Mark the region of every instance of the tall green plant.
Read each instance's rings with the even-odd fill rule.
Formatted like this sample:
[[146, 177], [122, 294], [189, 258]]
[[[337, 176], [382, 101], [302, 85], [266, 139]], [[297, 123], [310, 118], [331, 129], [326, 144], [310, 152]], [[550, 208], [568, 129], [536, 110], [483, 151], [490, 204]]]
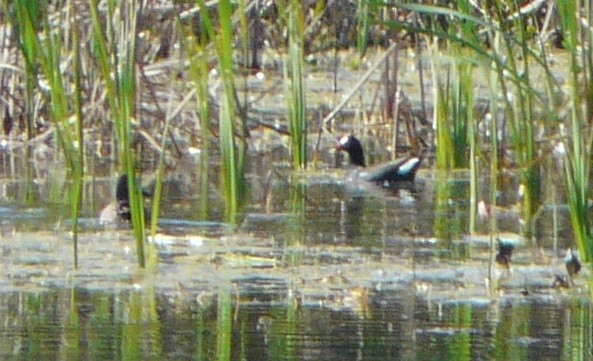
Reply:
[[468, 160], [470, 172], [470, 207], [469, 212], [470, 216], [469, 229], [471, 233], [475, 232], [477, 225], [478, 183], [478, 118], [476, 115], [475, 106], [473, 75], [473, 66], [467, 63], [462, 65], [463, 68], [460, 73], [462, 88], [460, 97], [464, 104], [463, 109], [467, 127], [467, 134], [469, 146], [469, 158]]
[[82, 75], [80, 52], [80, 42], [78, 24], [76, 21], [73, 25], [74, 70], [75, 96], [74, 95], [75, 117], [75, 141], [78, 146], [73, 149], [77, 152], [73, 155], [73, 180], [71, 200], [72, 212], [73, 255], [75, 268], [78, 268], [78, 219], [82, 207], [84, 164], [84, 138], [83, 125], [82, 102], [82, 83], [81, 79]]
[[[51, 22], [47, 11], [47, 1], [31, 2], [19, 0], [14, 3], [16, 26], [20, 31], [20, 42], [22, 51], [26, 61], [28, 79], [37, 79], [38, 72], [43, 75], [49, 86], [49, 99], [51, 106], [51, 119], [56, 131], [57, 142], [66, 160], [73, 182], [70, 193], [73, 241], [73, 265], [78, 268], [77, 240], [78, 236], [78, 216], [81, 208], [83, 165], [83, 148], [81, 82], [78, 29], [75, 23], [68, 19], [56, 22]], [[75, 100], [74, 107], [70, 107], [68, 82], [65, 78], [70, 75], [62, 72], [63, 65], [64, 51], [74, 51], [74, 79], [75, 87], [73, 91]], [[68, 27], [73, 28], [73, 34], [72, 49], [64, 49], [63, 39]], [[72, 126], [69, 121], [73, 111], [75, 120]]]
[[232, 313], [232, 299], [230, 290], [225, 288], [218, 291], [217, 316], [216, 326], [217, 346], [217, 360], [226, 361], [231, 359], [231, 354], [232, 326], [233, 322]]
[[[507, 54], [514, 54], [518, 51], [521, 57], [509, 56], [506, 69], [516, 79], [520, 79], [520, 84], [516, 84], [514, 89], [507, 86], [504, 74], [501, 70], [498, 80], [503, 92], [506, 105], [506, 111], [511, 130], [511, 139], [516, 150], [518, 162], [521, 168], [522, 184], [524, 188], [523, 197], [523, 214], [525, 222], [524, 233], [531, 238], [533, 224], [532, 219], [540, 204], [541, 187], [534, 131], [535, 125], [533, 107], [534, 99], [536, 95], [530, 79], [530, 48], [523, 24], [524, 19], [518, 8], [514, 22], [510, 24], [505, 21], [506, 15], [502, 5], [498, 4], [497, 13], [498, 19], [501, 23], [503, 33], [507, 33], [512, 29], [506, 27], [512, 24], [514, 29], [518, 34], [513, 40], [508, 36], [501, 37]], [[513, 41], [519, 41], [516, 46]]]
[[[109, 3], [105, 22], [100, 18], [97, 0], [91, 0], [91, 13], [96, 55], [104, 80], [111, 112], [114, 119], [118, 141], [119, 159], [124, 172], [128, 174], [131, 215], [136, 241], [137, 259], [140, 267], [145, 267], [144, 246], [145, 236], [143, 199], [140, 187], [136, 187], [135, 161], [131, 146], [131, 123], [136, 117], [136, 70], [135, 66], [136, 50], [137, 18], [141, 9], [138, 1], [132, 0], [121, 3], [121, 8], [116, 11], [114, 3]], [[113, 41], [122, 40], [112, 44], [108, 44], [107, 37]], [[125, 19], [120, 18], [117, 14], [127, 14]], [[107, 29], [104, 29], [103, 24], [107, 24]]]
[[[589, 182], [591, 170], [590, 166], [593, 143], [593, 138], [589, 132], [584, 132], [583, 128], [589, 118], [585, 118], [583, 112], [583, 97], [585, 101], [585, 114], [589, 115], [593, 113], [591, 98], [592, 76], [593, 43], [590, 29], [581, 29], [580, 16], [580, 9], [575, 2], [566, 0], [558, 1], [558, 7], [564, 34], [564, 45], [568, 51], [569, 57], [570, 118], [571, 141], [565, 163], [565, 170], [567, 182], [567, 195], [571, 218], [576, 241], [580, 252], [584, 260], [591, 262], [593, 255], [593, 233], [590, 219], [588, 202], [590, 197]], [[586, 18], [591, 21], [593, 16], [589, 13]], [[583, 39], [586, 43], [582, 45], [578, 39]], [[579, 52], [582, 52], [582, 58], [579, 58]]]
[[[446, 17], [449, 28], [458, 22], [462, 24], [462, 31], [447, 31], [439, 27], [420, 27], [409, 24], [403, 25], [410, 30], [428, 34], [440, 40], [456, 44], [480, 58], [479, 64], [492, 64], [496, 72], [499, 89], [497, 95], [502, 94], [500, 100], [504, 106], [501, 110], [509, 121], [512, 145], [516, 152], [523, 186], [525, 191], [523, 197], [523, 214], [526, 225], [524, 231], [527, 235], [531, 234], [533, 223], [532, 219], [540, 206], [540, 181], [535, 134], [536, 121], [533, 109], [536, 102], [547, 104], [542, 94], [534, 90], [529, 74], [535, 66], [539, 67], [548, 81], [548, 89], [559, 90], [558, 85], [552, 74], [545, 56], [529, 46], [528, 39], [523, 26], [525, 19], [518, 7], [515, 15], [508, 17], [507, 8], [503, 8], [500, 2], [495, 2], [494, 6], [483, 10], [483, 17], [479, 18], [466, 11], [465, 2], [459, 1], [461, 11], [448, 8], [414, 4], [396, 3], [399, 7], [424, 14], [435, 24]], [[502, 47], [493, 48], [488, 46], [477, 37], [478, 30], [485, 30], [491, 41], [494, 33], [500, 36]], [[548, 90], [549, 95], [556, 92]], [[521, 55], [517, 60], [516, 53]], [[489, 15], [493, 9], [495, 14]], [[508, 20], [514, 20], [514, 24]]]
[[[244, 117], [235, 117], [238, 108], [234, 77], [233, 56], [233, 29], [232, 24], [233, 8], [230, 0], [223, 0], [218, 3], [218, 32], [216, 30], [207, 6], [203, 0], [196, 0], [201, 9], [203, 27], [213, 41], [216, 49], [219, 63], [219, 68], [223, 85], [222, 98], [219, 116], [219, 140], [221, 156], [221, 180], [223, 192], [225, 198], [226, 218], [235, 223], [237, 214], [244, 198], [246, 184], [244, 174], [246, 147], [245, 138], [247, 134]], [[238, 132], [239, 136], [234, 133]]]
[[437, 165], [442, 170], [448, 170], [456, 168], [468, 168], [470, 142], [469, 135], [471, 123], [475, 122], [474, 107], [473, 64], [463, 59], [453, 60], [454, 64], [448, 68], [446, 81], [441, 80], [444, 67], [438, 64], [434, 64], [436, 57], [433, 57], [433, 71], [436, 84], [436, 103]]
[[[37, 84], [37, 65], [35, 62], [36, 54], [38, 50], [36, 44], [38, 40], [36, 32], [41, 28], [38, 20], [40, 16], [40, 9], [44, 2], [38, 1], [34, 1], [16, 0], [13, 4], [14, 23], [20, 37], [19, 45], [24, 56], [26, 73], [26, 90], [25, 107], [26, 113], [25, 122], [27, 139], [29, 140], [33, 138], [34, 102], [34, 90]], [[27, 181], [30, 179], [30, 174], [27, 174]], [[10, 13], [7, 8], [6, 14]], [[26, 151], [29, 153], [29, 146]], [[7, 3], [3, 1], [3, 6]], [[27, 182], [27, 186], [31, 183]]]
[[449, 84], [444, 84], [436, 78], [437, 71], [433, 71], [435, 82], [435, 113], [436, 131], [437, 153], [436, 164], [439, 169], [444, 170], [454, 168], [454, 153], [455, 145], [451, 127], [449, 125], [449, 119], [451, 119], [450, 110], [450, 92], [448, 89]]
[[210, 118], [211, 114], [210, 107], [209, 82], [208, 43], [209, 45], [207, 32], [192, 27], [191, 29], [186, 30], [187, 36], [182, 39], [184, 46], [187, 50], [190, 64], [189, 71], [191, 77], [196, 91], [196, 99], [200, 124], [202, 144], [200, 155], [199, 178], [198, 190], [200, 203], [199, 212], [200, 218], [204, 219], [208, 217], [209, 211], [209, 176], [208, 172], [211, 149], [212, 127]]
[[[303, 65], [304, 22], [301, 2], [297, 0], [291, 0], [290, 3], [288, 16], [290, 69], [291, 73], [289, 97], [290, 101], [289, 107], [290, 111], [290, 127], [293, 163], [295, 167], [301, 169], [306, 168], [307, 160], [307, 132], [306, 109], [306, 99], [304, 90]], [[288, 79], [286, 73], [284, 78]]]
[[165, 123], [161, 145], [161, 151], [159, 157], [156, 176], [155, 188], [152, 203], [153, 204], [150, 222], [150, 234], [152, 239], [154, 240], [157, 232], [158, 222], [160, 211], [163, 188], [163, 183], [165, 159], [167, 149], [166, 134], [168, 134], [171, 118], [168, 114]]
[[357, 46], [360, 56], [364, 56], [366, 52], [368, 45], [368, 34], [370, 18], [370, 14], [369, 7], [371, 6], [369, 1], [365, 0], [357, 0], [357, 27], [358, 29]]
[[[438, 55], [442, 50], [438, 37], [426, 37], [430, 44], [429, 49], [431, 53], [431, 66], [435, 88], [435, 117], [437, 137], [437, 166], [442, 170], [469, 167], [470, 136], [471, 124], [475, 122], [474, 109], [475, 104], [474, 99], [473, 68], [477, 62], [470, 51], [460, 44], [455, 38], [468, 39], [467, 41], [474, 41], [477, 24], [467, 21], [461, 21], [449, 24], [448, 28], [442, 26], [436, 18], [429, 24], [435, 34], [447, 35], [448, 39], [445, 43], [449, 53], [457, 56], [443, 57]], [[471, 11], [471, 7], [465, 0], [459, 0], [457, 3], [460, 14], [466, 14]]]

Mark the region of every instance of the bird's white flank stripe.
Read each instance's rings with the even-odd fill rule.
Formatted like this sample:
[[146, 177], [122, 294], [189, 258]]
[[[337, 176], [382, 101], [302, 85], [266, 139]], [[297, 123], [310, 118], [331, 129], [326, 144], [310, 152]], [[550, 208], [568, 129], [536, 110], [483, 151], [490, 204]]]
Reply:
[[413, 170], [420, 161], [420, 158], [416, 157], [413, 157], [408, 160], [399, 166], [398, 173], [402, 174], [406, 174]]

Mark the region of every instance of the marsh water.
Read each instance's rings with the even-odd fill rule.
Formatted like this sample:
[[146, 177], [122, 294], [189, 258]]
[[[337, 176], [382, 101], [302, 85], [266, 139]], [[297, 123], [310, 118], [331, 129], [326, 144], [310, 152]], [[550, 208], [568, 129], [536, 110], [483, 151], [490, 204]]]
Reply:
[[[345, 180], [344, 171], [337, 170], [331, 143], [326, 142], [324, 166], [314, 172], [296, 173], [256, 152], [251, 160], [249, 200], [238, 224], [223, 223], [214, 193], [208, 219], [199, 216], [198, 180], [190, 173], [169, 176], [165, 185], [166, 196], [158, 235], [147, 244], [149, 259], [146, 270], [137, 268], [133, 236], [129, 228], [99, 225], [96, 214], [113, 196], [114, 177], [90, 178], [85, 185], [86, 203], [79, 244], [80, 269], [73, 270], [70, 228], [65, 206], [50, 201], [54, 181], [34, 181], [31, 189], [37, 204], [27, 204], [27, 183], [21, 179], [2, 180], [1, 236], [0, 305], [3, 319], [0, 337], [0, 357], [7, 359], [143, 359], [326, 360], [422, 360], [519, 359], [546, 360], [591, 359], [592, 311], [587, 284], [588, 271], [578, 275], [570, 288], [556, 287], [554, 278], [565, 275], [563, 256], [572, 239], [566, 206], [547, 203], [538, 216], [534, 240], [520, 238], [521, 220], [517, 209], [517, 181], [510, 177], [501, 193], [497, 216], [498, 233], [491, 238], [486, 220], [479, 220], [476, 235], [467, 234], [469, 181], [465, 172], [440, 176], [425, 166], [414, 184], [388, 190]], [[508, 271], [491, 263], [495, 248], [491, 242], [498, 237], [515, 243], [512, 265]], [[487, 189], [488, 178], [484, 176], [479, 189]]]
[[[306, 172], [291, 171], [287, 137], [268, 129], [251, 129], [247, 178], [249, 195], [237, 223], [225, 223], [218, 181], [217, 156], [203, 160], [199, 152], [184, 155], [167, 174], [159, 233], [146, 244], [148, 259], [146, 270], [137, 266], [134, 240], [130, 227], [99, 224], [98, 212], [115, 197], [114, 163], [101, 164], [87, 175], [78, 249], [79, 269], [73, 267], [64, 164], [43, 139], [34, 141], [27, 156], [23, 143], [10, 138], [0, 143], [0, 258], [1, 359], [277, 360], [592, 360], [593, 325], [587, 266], [568, 287], [558, 287], [557, 278], [565, 278], [564, 253], [574, 246], [567, 206], [563, 202], [562, 165], [551, 162], [543, 176], [542, 205], [533, 222], [533, 239], [523, 239], [519, 180], [507, 174], [500, 177], [496, 208], [489, 213], [496, 219], [496, 231], [491, 231], [489, 219], [477, 219], [475, 231], [470, 235], [470, 195], [468, 171], [437, 174], [428, 156], [415, 182], [391, 190], [346, 180], [343, 160], [334, 150], [336, 135], [323, 133], [319, 152], [309, 149], [318, 161]], [[338, 72], [340, 93], [331, 89], [334, 74], [311, 73], [308, 79], [309, 101], [315, 107], [335, 103], [338, 95], [352, 88], [362, 73]], [[288, 114], [275, 96], [257, 96], [274, 92], [273, 79], [265, 80], [249, 78], [253, 109], [260, 114]], [[386, 160], [385, 152], [372, 152], [391, 141], [388, 131], [368, 131], [341, 118], [335, 130], [364, 132], [369, 164]], [[516, 245], [509, 271], [493, 262], [497, 238]], [[478, 200], [490, 200], [488, 173], [479, 178]], [[373, 101], [369, 95], [342, 111], [349, 117]], [[210, 188], [203, 193], [201, 163], [208, 162]], [[317, 144], [317, 137], [311, 134], [308, 144]], [[403, 79], [411, 94], [418, 91]]]

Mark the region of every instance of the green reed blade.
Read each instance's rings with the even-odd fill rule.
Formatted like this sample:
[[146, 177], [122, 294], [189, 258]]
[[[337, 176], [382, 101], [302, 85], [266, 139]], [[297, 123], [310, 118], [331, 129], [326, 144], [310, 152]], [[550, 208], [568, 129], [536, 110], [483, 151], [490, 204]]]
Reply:
[[217, 318], [216, 326], [217, 344], [217, 360], [226, 361], [231, 359], [232, 351], [231, 345], [233, 328], [232, 315], [233, 315], [231, 293], [227, 288], [219, 290], [218, 295]]
[[219, 17], [220, 25], [219, 34], [217, 41], [219, 64], [224, 87], [220, 114], [219, 127], [220, 144], [223, 168], [222, 178], [222, 184], [225, 191], [226, 205], [226, 215], [228, 220], [234, 222], [239, 208], [241, 196], [239, 183], [243, 175], [238, 172], [241, 168], [239, 163], [240, 159], [235, 138], [233, 116], [236, 110], [234, 77], [233, 70], [233, 40], [232, 17], [232, 6], [229, 0], [219, 2]]
[[[238, 210], [244, 198], [246, 185], [244, 174], [244, 160], [246, 149], [245, 137], [247, 136], [244, 116], [235, 117], [238, 104], [234, 81], [233, 50], [232, 3], [228, 0], [220, 1], [218, 5], [218, 11], [219, 29], [216, 33], [210, 14], [203, 0], [196, 0], [202, 11], [203, 28], [215, 42], [218, 57], [220, 73], [222, 79], [223, 87], [219, 118], [219, 129], [221, 160], [222, 166], [221, 181], [226, 207], [225, 216], [231, 222], [235, 222]], [[234, 132], [238, 132], [241, 136], [236, 136]]]
[[[502, 99], [511, 130], [511, 138], [521, 170], [522, 181], [525, 191], [523, 201], [524, 217], [527, 225], [523, 231], [529, 236], [533, 227], [532, 217], [540, 207], [540, 187], [539, 166], [535, 144], [533, 106], [536, 101], [545, 104], [544, 96], [533, 89], [529, 74], [533, 63], [541, 67], [544, 73], [549, 76], [550, 70], [545, 60], [529, 46], [527, 36], [523, 31], [521, 11], [511, 24], [499, 4], [492, 9], [495, 13], [493, 19], [486, 16], [479, 18], [473, 15], [472, 7], [467, 2], [459, 0], [457, 10], [439, 7], [414, 4], [397, 4], [403, 8], [433, 17], [433, 24], [441, 24], [436, 20], [436, 16], [445, 16], [450, 20], [447, 27], [434, 26], [421, 28], [412, 24], [403, 25], [407, 29], [435, 36], [449, 46], [454, 54], [463, 54], [470, 51], [478, 57], [473, 61], [478, 65], [492, 63], [497, 70], [499, 85], [501, 89], [497, 94], [503, 94]], [[452, 144], [459, 144], [458, 150], [462, 150], [466, 147], [467, 125], [474, 117], [471, 112], [465, 111], [467, 93], [463, 94], [463, 89], [468, 89], [465, 84], [460, 88], [456, 88], [458, 83], [454, 81], [451, 102], [443, 102], [446, 88], [442, 87], [438, 90], [437, 107], [437, 135], [438, 143], [437, 164], [443, 168], [449, 163], [465, 162], [468, 153], [455, 152]], [[490, 34], [496, 34], [502, 41], [503, 49], [493, 49], [487, 46], [476, 36], [478, 29], [484, 29]], [[449, 112], [452, 117], [453, 130], [445, 129], [447, 122], [439, 122], [439, 118], [446, 119]], [[557, 87], [557, 82], [548, 77], [549, 89], [553, 86]], [[514, 54], [518, 51], [521, 55], [518, 62], [515, 56], [505, 56], [505, 54]], [[463, 74], [462, 70], [458, 68], [452, 74]], [[514, 100], [508, 99], [512, 91], [514, 95]], [[448, 140], [451, 135], [455, 141]]]
[[368, 0], [357, 0], [357, 24], [358, 30], [357, 45], [358, 51], [360, 56], [364, 56], [366, 52], [368, 44], [368, 35], [370, 18], [369, 9], [370, 5]]
[[[188, 52], [190, 64], [189, 71], [191, 77], [196, 91], [196, 95], [200, 126], [202, 144], [200, 156], [198, 191], [200, 204], [199, 211], [199, 215], [200, 219], [207, 219], [209, 214], [209, 180], [208, 167], [210, 159], [212, 126], [210, 122], [210, 99], [208, 86], [210, 73], [209, 68], [207, 46], [208, 45], [207, 32], [202, 29], [196, 29], [192, 28], [186, 31], [187, 35], [182, 41], [183, 41]], [[199, 32], [200, 36], [193, 35]]]
[[[63, 21], [50, 22], [46, 2], [28, 2], [16, 1], [15, 6], [21, 37], [21, 48], [26, 59], [27, 69], [31, 76], [35, 76], [38, 71], [44, 76], [49, 88], [49, 98], [51, 106], [51, 119], [56, 131], [56, 140], [65, 158], [73, 181], [70, 194], [73, 242], [73, 267], [78, 268], [78, 252], [77, 248], [78, 232], [78, 218], [82, 204], [82, 187], [84, 167], [83, 159], [82, 114], [82, 95], [80, 57], [79, 49], [80, 45], [77, 24], [73, 18], [68, 18]], [[67, 87], [69, 74], [62, 71], [64, 58], [67, 51], [73, 53], [74, 82], [75, 88], [72, 92], [74, 96], [74, 106], [71, 108]], [[65, 45], [70, 45], [72, 49], [67, 49], [63, 43], [63, 39], [68, 39], [67, 32], [73, 26], [73, 40]], [[71, 112], [74, 112], [74, 123], [69, 122]]]
[[[568, 77], [568, 82], [570, 90], [570, 126], [571, 136], [565, 163], [565, 171], [567, 183], [567, 198], [576, 242], [582, 258], [593, 266], [591, 262], [593, 255], [593, 232], [590, 219], [589, 203], [590, 193], [589, 185], [591, 156], [593, 144], [593, 139], [590, 128], [588, 132], [583, 131], [583, 125], [590, 120], [583, 117], [582, 100], [585, 96], [582, 89], [591, 88], [593, 72], [582, 74], [591, 68], [584, 65], [589, 61], [582, 59], [591, 59], [593, 55], [591, 35], [580, 37], [580, 34], [587, 34], [590, 30], [582, 29], [579, 21], [580, 17], [580, 8], [572, 1], [562, 0], [557, 2], [564, 36], [564, 45], [568, 51], [570, 67]], [[586, 114], [591, 114], [592, 109], [585, 109]], [[589, 13], [588, 17], [589, 21], [593, 16]], [[580, 52], [584, 53], [580, 59], [579, 55]], [[582, 45], [580, 39], [586, 42]], [[583, 104], [588, 105], [588, 100]], [[589, 84], [581, 84], [585, 81]]]
[[[290, 102], [289, 106], [290, 112], [290, 127], [293, 164], [295, 168], [304, 169], [307, 163], [307, 133], [306, 110], [306, 101], [304, 89], [303, 66], [304, 23], [300, 1], [291, 0], [288, 19], [290, 58], [291, 76], [289, 96]], [[285, 78], [287, 79], [285, 71]]]
[[73, 251], [74, 268], [78, 268], [78, 219], [82, 206], [83, 188], [84, 164], [84, 141], [83, 124], [82, 101], [82, 94], [80, 46], [78, 24], [76, 21], [73, 25], [73, 39], [74, 61], [75, 92], [74, 96], [75, 104], [75, 137], [78, 151], [74, 156], [74, 169], [72, 170], [74, 178], [73, 183], [73, 193], [71, 197], [72, 215]]
[[219, 128], [220, 146], [222, 165], [222, 185], [225, 196], [226, 208], [226, 216], [229, 221], [234, 221], [238, 210], [238, 200], [237, 175], [236, 171], [237, 167], [232, 124], [230, 106], [228, 98], [228, 94], [224, 91], [220, 111]]
[[[91, 14], [95, 44], [98, 60], [107, 92], [107, 97], [115, 124], [117, 136], [120, 165], [128, 175], [131, 215], [136, 242], [137, 260], [140, 267], [145, 268], [144, 245], [145, 238], [144, 215], [144, 204], [140, 187], [136, 187], [135, 164], [134, 156], [131, 146], [131, 123], [136, 117], [136, 46], [137, 24], [140, 8], [138, 1], [132, 0], [119, 4], [121, 8], [117, 12], [113, 4], [109, 4], [105, 22], [99, 15], [97, 0], [91, 0]], [[118, 27], [110, 30], [120, 32], [121, 36], [115, 39], [126, 39], [109, 45], [103, 27], [104, 23], [110, 26], [116, 23]], [[128, 14], [125, 19], [116, 18], [116, 14]]]
[[[154, 240], [156, 235], [162, 197], [163, 183], [164, 170], [166, 151], [167, 146], [166, 141], [167, 138], [164, 135], [162, 138], [161, 148], [162, 150], [159, 157], [156, 175], [156, 180], [155, 187], [152, 204], [153, 205], [152, 210], [150, 226], [150, 233], [153, 240]], [[162, 134], [168, 134], [171, 117], [166, 117], [164, 129]]]

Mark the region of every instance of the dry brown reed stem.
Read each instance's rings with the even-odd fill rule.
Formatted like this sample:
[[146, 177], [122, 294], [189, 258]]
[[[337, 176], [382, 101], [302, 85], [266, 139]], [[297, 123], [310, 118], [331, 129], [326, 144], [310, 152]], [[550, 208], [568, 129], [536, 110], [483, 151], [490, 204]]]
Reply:
[[368, 80], [374, 71], [385, 62], [392, 53], [397, 48], [397, 44], [393, 43], [385, 52], [369, 69], [361, 78], [359, 81], [352, 89], [344, 98], [341, 103], [336, 106], [321, 122], [321, 128], [325, 127], [341, 110], [343, 108]]
[[315, 154], [314, 158], [316, 158], [320, 145], [321, 135], [324, 129], [327, 125], [341, 110], [352, 98], [368, 80], [375, 70], [381, 66], [397, 48], [397, 44], [393, 43], [384, 53], [368, 70], [359, 81], [344, 98], [341, 103], [336, 106], [321, 122], [319, 128], [317, 142], [315, 148]]

